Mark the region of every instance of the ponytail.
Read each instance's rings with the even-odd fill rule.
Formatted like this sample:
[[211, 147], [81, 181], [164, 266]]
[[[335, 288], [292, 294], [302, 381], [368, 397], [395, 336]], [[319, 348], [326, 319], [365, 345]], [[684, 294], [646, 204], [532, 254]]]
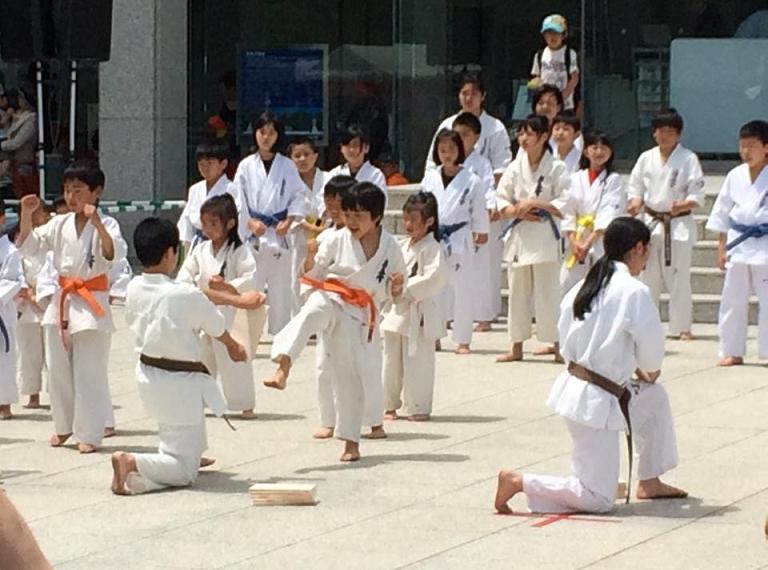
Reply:
[[622, 261], [625, 257], [639, 242], [647, 245], [650, 241], [650, 231], [644, 223], [634, 218], [626, 217], [621, 217], [613, 220], [606, 229], [603, 240], [605, 253], [589, 271], [574, 300], [573, 307], [573, 312], [575, 320], [584, 320], [586, 314], [591, 308], [594, 301], [600, 293], [609, 283], [615, 271], [615, 262]]

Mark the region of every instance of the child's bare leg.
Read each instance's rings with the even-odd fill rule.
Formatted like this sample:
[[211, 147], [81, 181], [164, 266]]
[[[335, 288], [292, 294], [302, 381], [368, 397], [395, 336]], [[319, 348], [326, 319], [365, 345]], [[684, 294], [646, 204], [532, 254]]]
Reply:
[[383, 425], [379, 425], [375, 426], [371, 426], [371, 432], [365, 436], [368, 439], [383, 439], [388, 437], [388, 436], [383, 427]]
[[555, 350], [554, 357], [554, 361], [557, 363], [564, 363], [564, 360], [560, 352], [559, 346], [559, 342], [555, 342], [554, 345]]
[[501, 470], [498, 475], [497, 489], [494, 506], [497, 512], [503, 514], [509, 514], [513, 512], [508, 505], [508, 501], [518, 493], [523, 491], [523, 481], [522, 474], [513, 471]]
[[130, 493], [126, 487], [126, 483], [129, 473], [138, 471], [134, 455], [130, 453], [120, 451], [113, 453], [111, 459], [113, 471], [113, 477], [111, 489], [114, 494], [121, 495], [129, 495]]
[[394, 410], [386, 410], [384, 413], [384, 419], [389, 421], [393, 421], [398, 419], [398, 415], [396, 410], [392, 409]]
[[274, 374], [269, 378], [264, 380], [263, 383], [265, 386], [279, 390], [284, 390], [285, 388], [292, 364], [289, 356], [282, 354], [275, 359], [278, 364], [278, 367]]
[[33, 394], [29, 396], [28, 403], [24, 407], [28, 409], [36, 409], [40, 408], [40, 397], [39, 393], [37, 394]]
[[359, 443], [347, 440], [344, 440], [345, 444], [344, 451], [341, 457], [340, 456], [340, 461], [345, 462], [352, 462], [360, 460]]
[[459, 355], [463, 355], [470, 354], [471, 352], [470, 345], [466, 343], [461, 343], [463, 344], [459, 344], [455, 351], [455, 354]]
[[744, 361], [743, 357], [739, 357], [727, 356], [720, 359], [717, 365], [721, 367], [727, 367], [739, 365], [743, 365]]
[[523, 342], [513, 342], [511, 347], [511, 351], [496, 358], [496, 362], [501, 363], [520, 361], [524, 360], [523, 359]]
[[5, 404], [7, 405], [0, 405], [0, 420], [8, 420], [12, 418], [11, 405], [9, 404]]
[[318, 439], [328, 439], [333, 437], [335, 431], [334, 427], [320, 427], [313, 433], [313, 438]]
[[60, 447], [71, 437], [72, 433], [66, 434], [54, 434], [49, 438], [49, 442], [52, 447]]

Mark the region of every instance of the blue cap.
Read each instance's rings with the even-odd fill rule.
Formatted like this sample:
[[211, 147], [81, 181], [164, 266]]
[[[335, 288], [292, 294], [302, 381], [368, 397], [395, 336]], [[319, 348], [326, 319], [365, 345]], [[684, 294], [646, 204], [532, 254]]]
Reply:
[[544, 19], [542, 25], [540, 34], [546, 31], [552, 31], [558, 33], [565, 33], [567, 30], [567, 21], [562, 15], [558, 14], [551, 14]]

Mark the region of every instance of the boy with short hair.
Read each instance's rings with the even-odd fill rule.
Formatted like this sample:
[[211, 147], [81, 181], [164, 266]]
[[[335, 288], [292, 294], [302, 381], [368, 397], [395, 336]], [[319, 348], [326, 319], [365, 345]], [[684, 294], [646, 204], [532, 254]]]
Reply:
[[583, 140], [580, 135], [581, 127], [581, 121], [571, 112], [562, 112], [556, 116], [552, 123], [552, 134], [550, 143], [553, 150], [553, 154], [555, 158], [562, 161], [566, 164], [569, 173], [576, 173], [579, 169], [579, 164], [583, 149]]
[[652, 229], [651, 252], [648, 264], [641, 277], [651, 291], [652, 296], [657, 306], [663, 286], [670, 292], [669, 313], [669, 332], [683, 340], [692, 340], [692, 295], [690, 272], [693, 247], [697, 238], [697, 229], [692, 214], [692, 210], [704, 202], [704, 179], [698, 156], [680, 144], [683, 128], [683, 119], [675, 109], [669, 108], [660, 112], [652, 121], [652, 133], [657, 146], [641, 154], [631, 173], [629, 183], [627, 212], [634, 217], [644, 208], [646, 222]]
[[190, 485], [195, 481], [199, 467], [211, 464], [214, 460], [201, 457], [207, 446], [204, 409], [207, 405], [218, 417], [224, 414], [226, 405], [217, 385], [201, 361], [200, 333], [204, 332], [224, 344], [231, 359], [239, 363], [247, 360], [246, 350], [230, 336], [225, 327], [225, 318], [212, 302], [194, 285], [174, 281], [170, 276], [175, 271], [180, 242], [177, 228], [170, 221], [148, 217], [138, 225], [134, 234], [134, 244], [137, 255], [144, 268], [144, 273], [129, 283], [125, 314], [126, 321], [136, 337], [136, 350], [140, 356], [136, 372], [140, 395], [147, 411], [158, 421], [160, 445], [157, 453], [141, 453], [115, 452], [112, 456], [113, 478], [111, 488], [113, 493], [121, 495], [139, 494], [168, 487]]
[[398, 242], [381, 225], [385, 201], [384, 191], [370, 183], [356, 183], [342, 199], [346, 227], [323, 241], [302, 282], [311, 290], [302, 309], [274, 339], [271, 355], [278, 367], [273, 376], [263, 382], [267, 386], [281, 390], [285, 388], [290, 369], [311, 335], [318, 333], [326, 335], [323, 341], [328, 361], [333, 367], [333, 384], [337, 407], [336, 437], [346, 442], [341, 461], [357, 461], [360, 457], [359, 446], [360, 432], [364, 421], [372, 426], [371, 438], [387, 437], [382, 426], [383, 415], [382, 354], [378, 323], [378, 310], [403, 292], [405, 265]]
[[6, 213], [4, 201], [0, 197], [0, 371], [0, 421], [12, 418], [11, 404], [16, 403], [18, 399], [16, 380], [16, 340], [17, 312], [16, 297], [25, 285], [20, 254], [5, 232]]
[[719, 314], [720, 352], [719, 366], [743, 365], [746, 346], [750, 289], [754, 290], [759, 302], [758, 340], [759, 356], [768, 359], [768, 122], [756, 119], [742, 126], [739, 133], [739, 151], [743, 163], [729, 172], [711, 212], [706, 228], [720, 233], [717, 266], [726, 272], [722, 293]]
[[53, 255], [53, 269], [57, 276], [56, 290], [43, 318], [45, 332], [51, 409], [55, 430], [49, 443], [56, 448], [62, 445], [75, 433], [80, 453], [92, 453], [101, 443], [109, 409], [111, 405], [107, 383], [109, 349], [113, 325], [109, 303], [109, 271], [125, 257], [127, 248], [116, 219], [98, 214], [98, 205], [105, 183], [104, 173], [93, 160], [78, 160], [66, 168], [63, 176], [64, 194], [70, 213], [56, 216], [44, 225], [33, 229], [32, 219], [33, 211], [42, 206], [34, 194], [22, 198], [19, 242], [22, 255], [33, 256], [42, 251], [50, 251]]
[[204, 240], [200, 218], [200, 209], [203, 203], [209, 198], [226, 193], [232, 194], [240, 216], [239, 225], [239, 235], [244, 242], [249, 234], [247, 227], [248, 213], [245, 207], [241, 189], [228, 178], [226, 171], [228, 167], [230, 152], [229, 146], [225, 140], [205, 140], [198, 145], [195, 152], [197, 167], [202, 180], [190, 186], [186, 203], [178, 222], [180, 238], [188, 254], [198, 244]]
[[568, 27], [566, 19], [561, 14], [551, 14], [545, 18], [542, 24], [541, 31], [546, 47], [540, 50], [535, 54], [531, 72], [532, 79], [529, 83], [529, 88], [536, 89], [543, 84], [552, 84], [559, 88], [564, 98], [564, 110], [575, 110], [574, 94], [579, 82], [578, 56], [575, 51], [567, 46], [566, 42]]
[[386, 178], [383, 173], [369, 162], [368, 155], [370, 148], [368, 135], [360, 125], [350, 125], [342, 135], [340, 146], [340, 150], [345, 162], [332, 169], [329, 173], [329, 177], [340, 175], [352, 176], [358, 182], [369, 182], [380, 188], [386, 194], [387, 189]]

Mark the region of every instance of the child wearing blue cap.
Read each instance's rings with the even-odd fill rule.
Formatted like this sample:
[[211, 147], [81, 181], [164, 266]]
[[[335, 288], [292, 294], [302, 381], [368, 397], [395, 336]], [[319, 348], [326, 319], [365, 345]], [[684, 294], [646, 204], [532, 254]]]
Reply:
[[578, 55], [575, 51], [567, 46], [566, 42], [567, 32], [567, 21], [562, 15], [553, 14], [546, 17], [543, 21], [541, 31], [546, 47], [537, 51], [534, 57], [531, 73], [532, 78], [528, 85], [532, 89], [537, 89], [543, 84], [551, 84], [556, 86], [561, 90], [564, 100], [564, 110], [575, 110], [574, 94], [579, 81]]

